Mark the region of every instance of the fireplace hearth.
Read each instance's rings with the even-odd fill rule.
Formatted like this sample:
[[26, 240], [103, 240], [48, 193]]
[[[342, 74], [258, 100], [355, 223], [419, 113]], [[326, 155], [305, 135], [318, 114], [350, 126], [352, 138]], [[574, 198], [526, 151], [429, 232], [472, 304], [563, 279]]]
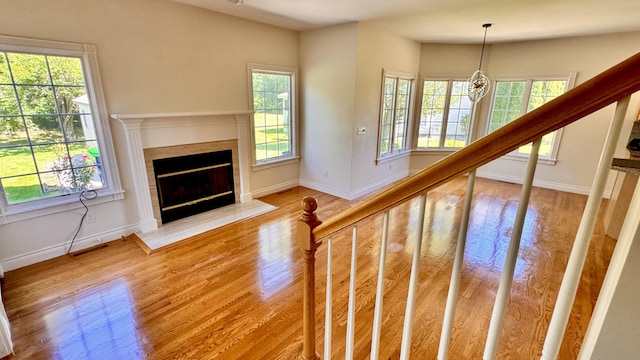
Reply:
[[152, 160], [153, 165], [161, 219], [162, 224], [210, 210], [235, 203], [235, 198], [232, 159], [232, 150], [227, 150]]

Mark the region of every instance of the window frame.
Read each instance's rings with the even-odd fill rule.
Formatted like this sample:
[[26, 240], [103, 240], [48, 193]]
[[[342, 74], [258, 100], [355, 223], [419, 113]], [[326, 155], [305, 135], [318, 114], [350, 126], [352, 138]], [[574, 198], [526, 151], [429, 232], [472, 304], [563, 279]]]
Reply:
[[[451, 108], [451, 97], [454, 82], [468, 83], [468, 76], [464, 75], [432, 75], [428, 74], [421, 77], [420, 88], [417, 98], [420, 102], [419, 106], [416, 106], [416, 124], [414, 132], [415, 141], [412, 145], [413, 151], [438, 153], [439, 152], [444, 153], [455, 152], [463, 147], [447, 147], [443, 146], [446, 139], [446, 128], [448, 121], [448, 115]], [[418, 143], [420, 136], [420, 129], [422, 106], [422, 102], [424, 94], [424, 83], [427, 81], [447, 81], [447, 91], [445, 95], [445, 107], [443, 113], [443, 119], [442, 124], [445, 130], [440, 135], [440, 147], [419, 147]], [[465, 141], [465, 146], [469, 145], [472, 139], [472, 135], [475, 128], [476, 120], [474, 116], [474, 109], [478, 103], [471, 103], [470, 114], [470, 119], [467, 130]]]
[[[247, 73], [249, 105], [249, 109], [253, 112], [250, 117], [251, 133], [250, 140], [251, 138], [252, 169], [266, 169], [272, 167], [286, 164], [299, 162], [297, 132], [298, 125], [297, 88], [298, 68], [291, 67], [251, 63], [247, 63]], [[289, 103], [289, 154], [258, 161], [256, 152], [255, 123], [254, 95], [253, 86], [253, 72], [269, 74], [286, 75], [290, 76]]]
[[[412, 137], [410, 130], [413, 124], [416, 74], [383, 69], [382, 74], [380, 96], [380, 102], [378, 122], [378, 129], [376, 159], [376, 165], [400, 157], [410, 154]], [[394, 94], [392, 114], [392, 120], [390, 126], [392, 130], [390, 134], [389, 153], [381, 154], [382, 147], [383, 123], [383, 118], [385, 110], [385, 83], [387, 78], [391, 78], [396, 79]], [[394, 151], [394, 140], [397, 139], [396, 132], [397, 127], [396, 124], [397, 114], [396, 110], [398, 83], [399, 80], [409, 80], [409, 90], [407, 96], [407, 105], [404, 116], [406, 120], [404, 125], [403, 138], [403, 146]]]
[[[485, 135], [490, 134], [491, 120], [492, 114], [499, 82], [525, 82], [525, 90], [523, 96], [523, 101], [521, 105], [520, 116], [524, 115], [529, 111], [528, 108], [531, 97], [531, 90], [533, 82], [538, 81], [566, 81], [563, 94], [572, 89], [575, 85], [576, 72], [570, 72], [569, 74], [553, 75], [526, 75], [498, 76], [492, 81], [491, 102], [487, 111], [486, 120]], [[562, 137], [563, 127], [553, 132], [554, 134], [549, 155], [538, 155], [538, 162], [551, 165], [555, 165], [558, 161], [557, 157]], [[503, 158], [523, 161], [527, 161], [531, 154], [520, 152], [517, 149], [507, 154]]]
[[[96, 137], [101, 147], [101, 163], [105, 182], [103, 187], [95, 190], [97, 197], [91, 201], [92, 205], [117, 200], [124, 198], [114, 152], [113, 144], [100, 76], [97, 59], [96, 47], [93, 45], [42, 40], [0, 35], [0, 51], [53, 56], [65, 56], [79, 58], [82, 64], [87, 95], [92, 111], [92, 117], [95, 125]], [[79, 200], [79, 193], [46, 197], [9, 205], [3, 188], [0, 183], [0, 224], [7, 223], [79, 208], [83, 206]]]

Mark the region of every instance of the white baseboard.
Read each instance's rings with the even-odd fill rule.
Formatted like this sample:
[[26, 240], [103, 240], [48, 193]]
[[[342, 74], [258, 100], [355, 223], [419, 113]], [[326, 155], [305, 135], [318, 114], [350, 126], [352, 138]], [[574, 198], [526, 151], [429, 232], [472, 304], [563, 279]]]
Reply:
[[353, 192], [351, 192], [349, 200], [355, 199], [359, 197], [375, 191], [391, 184], [395, 182], [403, 179], [409, 176], [409, 170], [401, 172], [377, 182], [357, 190]]
[[256, 190], [252, 190], [251, 194], [253, 199], [257, 198], [275, 193], [289, 189], [299, 185], [298, 179], [295, 180], [288, 181], [276, 185]]
[[[0, 260], [0, 267], [5, 271], [9, 271], [61, 256], [66, 254], [71, 241], [27, 253]], [[122, 237], [140, 231], [139, 224], [133, 224], [127, 226], [100, 233], [94, 234], [81, 238], [77, 238], [74, 242], [72, 252], [88, 248], [106, 242], [116, 240]]]
[[312, 181], [301, 179], [299, 185], [308, 188], [326, 193], [335, 196], [345, 199], [349, 199], [350, 194], [346, 191], [339, 189], [323, 184]]
[[300, 181], [300, 185], [308, 188], [326, 193], [348, 200], [352, 200], [377, 190], [397, 181], [406, 178], [409, 174], [409, 170], [395, 174], [392, 176], [354, 191], [349, 192], [339, 189], [333, 188], [324, 184], [303, 180]]
[[[533, 186], [554, 190], [585, 195], [589, 195], [590, 187], [577, 186], [575, 185], [544, 180], [538, 179], [534, 179]], [[523, 177], [502, 174], [485, 171], [478, 169], [477, 174], [478, 177], [501, 181], [518, 184], [522, 184], [523, 180]], [[611, 194], [611, 190], [606, 189], [602, 197], [610, 198]]]

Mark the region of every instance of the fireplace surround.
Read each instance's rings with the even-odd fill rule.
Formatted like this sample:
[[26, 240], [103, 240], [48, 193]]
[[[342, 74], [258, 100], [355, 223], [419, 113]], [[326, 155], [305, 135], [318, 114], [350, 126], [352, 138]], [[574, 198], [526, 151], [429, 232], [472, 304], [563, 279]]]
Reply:
[[144, 233], [156, 229], [162, 225], [154, 181], [152, 161], [157, 158], [187, 155], [220, 150], [234, 149], [234, 180], [235, 200], [244, 203], [252, 200], [249, 181], [250, 157], [251, 151], [249, 138], [250, 134], [250, 116], [253, 111], [223, 111], [221, 112], [190, 113], [128, 114], [115, 114], [111, 116], [121, 124], [124, 132], [128, 155], [129, 167], [133, 181], [133, 190], [138, 210], [140, 231]]

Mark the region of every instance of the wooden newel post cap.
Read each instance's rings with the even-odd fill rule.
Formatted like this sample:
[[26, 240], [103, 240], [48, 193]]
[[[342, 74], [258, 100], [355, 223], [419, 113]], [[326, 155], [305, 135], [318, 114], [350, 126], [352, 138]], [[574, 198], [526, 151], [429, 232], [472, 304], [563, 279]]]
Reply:
[[303, 199], [301, 204], [302, 210], [306, 213], [313, 213], [317, 210], [318, 204], [316, 199], [312, 197], [308, 196], [304, 198]]
[[298, 240], [303, 249], [308, 250], [315, 250], [320, 244], [320, 242], [316, 243], [313, 233], [313, 229], [322, 223], [318, 218], [315, 212], [318, 207], [318, 203], [316, 199], [308, 196], [303, 199], [301, 203], [301, 207], [303, 211], [298, 221]]

